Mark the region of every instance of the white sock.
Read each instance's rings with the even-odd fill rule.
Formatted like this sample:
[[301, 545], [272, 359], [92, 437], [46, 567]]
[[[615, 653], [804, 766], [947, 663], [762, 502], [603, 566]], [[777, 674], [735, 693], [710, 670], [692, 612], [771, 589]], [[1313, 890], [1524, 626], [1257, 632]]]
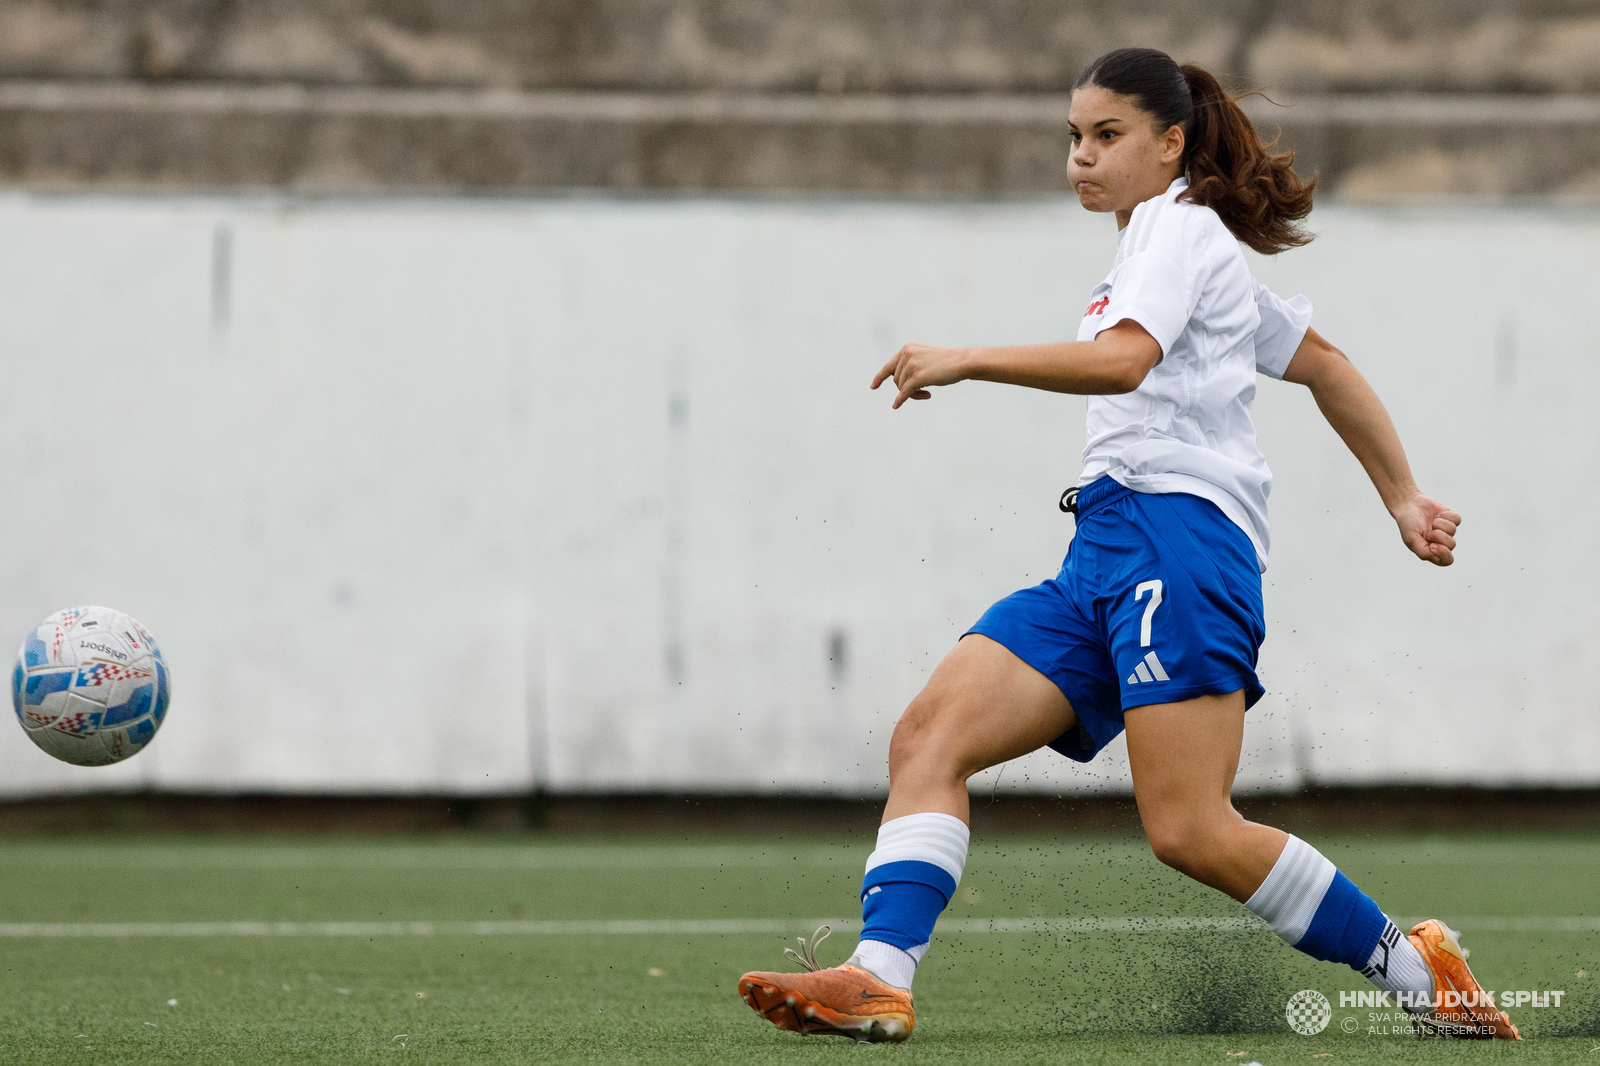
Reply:
[[910, 989], [918, 963], [930, 944], [922, 944], [909, 951], [878, 941], [862, 940], [847, 963], [864, 969], [886, 984], [899, 988]]
[[[876, 848], [865, 863], [867, 871], [888, 863], [910, 861], [928, 863], [944, 871], [959, 885], [968, 851], [970, 836], [968, 826], [959, 819], [947, 814], [928, 812], [893, 819], [880, 825]], [[906, 950], [881, 941], [862, 939], [848, 962], [859, 966], [891, 986], [910, 990], [917, 966], [931, 944], [927, 941]]]
[[1300, 838], [1290, 835], [1280, 856], [1266, 878], [1245, 905], [1251, 911], [1268, 922], [1275, 933], [1293, 947], [1305, 934], [1337, 871], [1332, 863]]
[[959, 884], [967, 857], [970, 835], [969, 827], [955, 816], [930, 812], [904, 816], [888, 821], [880, 826], [874, 851], [869, 856], [865, 867], [868, 872], [878, 866], [893, 862], [908, 861], [926, 862], [944, 870]]
[[1392, 921], [1388, 920], [1370, 959], [1360, 972], [1382, 991], [1432, 997], [1433, 979], [1429, 968], [1418, 951]]

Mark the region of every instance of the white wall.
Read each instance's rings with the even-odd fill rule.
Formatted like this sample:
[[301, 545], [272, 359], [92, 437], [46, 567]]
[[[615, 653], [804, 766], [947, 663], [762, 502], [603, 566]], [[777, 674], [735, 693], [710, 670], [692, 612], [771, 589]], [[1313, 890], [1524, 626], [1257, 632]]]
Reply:
[[[993, 599], [1054, 573], [1071, 533], [1054, 500], [1078, 473], [1082, 401], [970, 383], [896, 413], [865, 383], [900, 342], [1000, 343], [1069, 337], [1113, 250], [1111, 223], [1063, 202], [975, 205], [567, 200], [405, 201], [0, 196], [0, 456], [0, 634], [15, 640], [50, 610], [89, 601], [129, 610], [155, 631], [175, 669], [174, 709], [152, 748], [119, 768], [83, 769], [53, 762], [14, 728], [0, 729], [0, 791], [13, 795], [104, 788], [444, 791], [667, 789], [880, 792], [888, 730], [938, 658]], [[1316, 325], [1353, 355], [1389, 402], [1424, 487], [1466, 514], [1458, 565], [1442, 572], [1408, 558], [1369, 485], [1300, 389], [1263, 380], [1257, 422], [1276, 476], [1265, 699], [1252, 714], [1242, 788], [1349, 782], [1600, 783], [1600, 719], [1588, 675], [1595, 672], [1600, 369], [1600, 214], [1544, 209], [1319, 210], [1317, 243], [1257, 267], [1273, 287], [1317, 302]], [[1127, 785], [1120, 745], [1089, 769], [1041, 755], [1007, 768], [1000, 787], [1069, 790]]]

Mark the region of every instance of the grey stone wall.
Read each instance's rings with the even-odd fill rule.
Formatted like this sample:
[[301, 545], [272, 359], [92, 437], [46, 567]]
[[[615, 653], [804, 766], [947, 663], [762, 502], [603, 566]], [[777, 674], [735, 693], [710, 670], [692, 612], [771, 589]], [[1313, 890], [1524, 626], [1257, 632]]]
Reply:
[[1114, 5], [1071, 0], [526, 0], [185, 0], [10, 0], [0, 5], [0, 77], [265, 81], [349, 85], [782, 91], [1064, 91], [1086, 62], [1107, 49], [1138, 41], [1282, 90], [1600, 91], [1600, 5], [1580, 0], [1410, 0], [1403, 4], [1373, 0], [1135, 0]]
[[[595, 188], [692, 190], [727, 189], [986, 195], [1049, 193], [1065, 190], [1065, 94], [1084, 63], [1113, 46], [1148, 43], [1300, 104], [1296, 110], [1258, 112], [1332, 194], [1363, 200], [1437, 194], [1593, 196], [1600, 192], [1600, 117], [1587, 94], [1600, 94], [1600, 4], [1558, 0], [1423, 0], [1402, 4], [1300, 0], [1139, 0], [1117, 5], [1029, 0], [531, 0], [260, 0], [4, 0], [0, 9], [0, 176], [9, 183], [289, 187], [313, 190]], [[1448, 95], [1453, 107], [1419, 119], [1404, 94]], [[973, 109], [973, 93], [1000, 105]]]

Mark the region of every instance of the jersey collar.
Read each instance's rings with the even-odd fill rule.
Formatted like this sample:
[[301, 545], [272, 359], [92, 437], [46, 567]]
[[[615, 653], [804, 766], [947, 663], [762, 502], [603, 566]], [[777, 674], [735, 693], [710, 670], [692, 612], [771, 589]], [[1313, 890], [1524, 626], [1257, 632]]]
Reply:
[[[1138, 205], [1135, 210], [1161, 198], [1171, 196], [1189, 187], [1189, 183], [1186, 176], [1180, 175], [1169, 184], [1165, 192]], [[1130, 219], [1130, 225], [1118, 231], [1117, 236], [1117, 242], [1120, 248], [1124, 235], [1132, 228]]]

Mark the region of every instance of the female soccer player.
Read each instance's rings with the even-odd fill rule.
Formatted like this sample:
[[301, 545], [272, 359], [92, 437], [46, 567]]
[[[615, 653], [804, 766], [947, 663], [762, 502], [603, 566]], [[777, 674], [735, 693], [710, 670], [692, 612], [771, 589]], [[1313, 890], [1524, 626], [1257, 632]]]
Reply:
[[1519, 1038], [1508, 1018], [1480, 995], [1454, 931], [1432, 919], [1403, 935], [1375, 903], [1309, 844], [1280, 830], [1246, 821], [1230, 804], [1246, 712], [1264, 693], [1254, 670], [1264, 630], [1260, 574], [1267, 559], [1269, 474], [1250, 419], [1256, 372], [1302, 384], [1366, 470], [1411, 552], [1426, 563], [1450, 566], [1460, 516], [1418, 490], [1392, 423], [1370, 386], [1344, 356], [1308, 327], [1312, 308], [1302, 296], [1285, 302], [1252, 278], [1238, 244], [1269, 254], [1305, 244], [1313, 186], [1296, 178], [1290, 153], [1269, 153], [1251, 123], [1210, 73], [1150, 49], [1123, 49], [1095, 60], [1078, 79], [1071, 102], [1069, 180], [1086, 209], [1115, 214], [1120, 234], [1111, 273], [1094, 289], [1075, 342], [956, 349], [908, 343], [873, 378], [897, 386], [893, 407], [967, 379], [1087, 395], [1087, 446], [1075, 504], [1077, 530], [1058, 576], [993, 605], [939, 665], [894, 730], [889, 757], [891, 793], [862, 887], [864, 924], [859, 945], [846, 964], [822, 970], [802, 940], [803, 974], [747, 973], [738, 984], [746, 1003], [783, 1029], [902, 1041], [914, 1026], [911, 985], [938, 916], [956, 890], [968, 852], [969, 776], [1045, 746], [1086, 762], [1125, 728], [1139, 817], [1160, 861], [1240, 901], [1290, 944], [1316, 958], [1348, 963], [1432, 1029], [1451, 1036]]

